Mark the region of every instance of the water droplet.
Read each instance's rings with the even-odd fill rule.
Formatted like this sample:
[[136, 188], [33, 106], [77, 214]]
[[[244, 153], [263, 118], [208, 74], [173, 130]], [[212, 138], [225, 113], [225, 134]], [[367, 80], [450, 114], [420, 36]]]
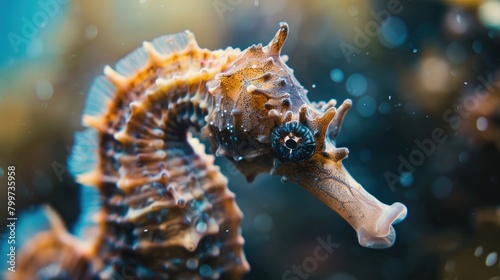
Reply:
[[415, 47], [412, 51], [413, 53], [417, 53], [418, 51], [417, 47], [416, 49]]
[[316, 84], [312, 84], [312, 88], [316, 88]]
[[189, 258], [186, 262], [186, 267], [191, 270], [195, 270], [198, 266], [198, 260], [193, 258]]
[[202, 222], [199, 222], [196, 226], [196, 231], [198, 231], [200, 233], [205, 233], [207, 229], [207, 224], [201, 221]]
[[485, 261], [486, 266], [492, 266], [497, 262], [498, 254], [495, 252], [491, 252], [493, 253], [488, 254]]
[[468, 85], [468, 83], [466, 82], [464, 82], [464, 85]]
[[205, 277], [203, 278], [208, 278], [212, 276], [212, 268], [208, 265], [204, 264], [200, 266], [199, 270], [200, 276]]
[[401, 19], [397, 17], [391, 16], [383, 21], [380, 27], [379, 39], [382, 44], [389, 48], [393, 48], [401, 46], [406, 40], [408, 36], [408, 30], [406, 25]]
[[402, 173], [399, 180], [401, 185], [404, 187], [410, 187], [413, 182], [413, 175], [409, 172], [405, 172], [403, 173]]
[[472, 48], [475, 53], [478, 54], [482, 52], [483, 50], [483, 46], [481, 42], [479, 41], [474, 41], [472, 44]]
[[98, 28], [94, 25], [89, 25], [85, 30], [85, 38], [90, 39], [95, 39], [98, 34]]
[[220, 254], [220, 250], [218, 246], [217, 245], [213, 245], [209, 252], [211, 256], [218, 256]]
[[330, 73], [330, 77], [333, 82], [339, 83], [343, 81], [344, 77], [344, 73], [341, 69], [335, 68], [333, 69], [332, 69]]
[[479, 131], [484, 131], [488, 129], [488, 121], [487, 119], [483, 117], [479, 117], [476, 121], [476, 126]]
[[388, 114], [390, 111], [390, 105], [386, 102], [382, 102], [379, 106], [379, 108], [378, 109], [381, 114]]
[[483, 252], [483, 248], [482, 246], [478, 246], [475, 250], [474, 255], [477, 257], [481, 256]]
[[51, 82], [45, 79], [38, 81], [36, 85], [36, 94], [39, 100], [40, 99], [42, 101], [46, 101], [50, 99], [52, 97], [54, 90]]
[[366, 92], [368, 85], [366, 78], [362, 75], [356, 73], [349, 76], [346, 82], [346, 88], [347, 92], [353, 96], [361, 96]]
[[468, 152], [466, 151], [462, 151], [459, 155], [459, 162], [464, 163], [468, 162], [470, 157]]

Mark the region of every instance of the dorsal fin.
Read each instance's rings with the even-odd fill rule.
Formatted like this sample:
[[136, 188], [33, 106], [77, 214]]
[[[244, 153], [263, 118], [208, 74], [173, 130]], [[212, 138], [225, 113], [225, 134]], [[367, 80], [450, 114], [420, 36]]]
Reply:
[[120, 60], [117, 63], [114, 68], [118, 73], [126, 77], [134, 75], [138, 71], [144, 68], [147, 64], [149, 60], [149, 56], [147, 52], [143, 46], [141, 46], [130, 53]]
[[[83, 113], [85, 116], [101, 116], [106, 112], [109, 101], [113, 98], [116, 93], [116, 87], [111, 79], [103, 75], [96, 78], [90, 88]], [[195, 37], [188, 31], [185, 32], [162, 36], [152, 40], [152, 45], [155, 51], [162, 56], [167, 56], [173, 52], [180, 51], [186, 48], [189, 43], [196, 45]], [[143, 45], [133, 51], [118, 62], [114, 68], [116, 73], [125, 78], [130, 77], [145, 67], [150, 59], [148, 51]], [[88, 126], [86, 123], [82, 125]]]
[[[117, 63], [113, 70], [109, 66], [105, 68], [108, 76], [100, 76], [96, 78], [90, 88], [83, 113], [83, 120], [88, 120], [82, 124], [88, 128], [81, 132], [76, 132], [74, 144], [68, 162], [70, 172], [75, 179], [78, 176], [92, 171], [99, 166], [98, 159], [98, 151], [100, 142], [99, 133], [95, 128], [108, 109], [108, 105], [115, 96], [117, 92], [117, 87], [116, 83], [122, 84], [146, 67], [151, 60], [156, 60], [161, 59], [176, 51], [182, 51], [189, 45], [197, 46], [193, 34], [188, 31], [185, 32], [162, 36], [152, 40], [152, 44], [144, 44], [127, 55]], [[82, 185], [80, 192], [81, 212], [80, 217], [73, 229], [73, 233], [79, 237], [83, 237], [96, 226], [96, 216], [100, 210], [101, 206], [101, 202], [99, 189], [94, 186]], [[156, 57], [150, 57], [150, 52], [154, 52]], [[114, 77], [119, 77], [119, 79], [111, 79]]]
[[[88, 128], [83, 131], [75, 133], [75, 139], [72, 151], [68, 160], [68, 165], [71, 175], [75, 178], [80, 175], [91, 171], [98, 166], [98, 151], [99, 140], [98, 131]], [[101, 202], [99, 190], [96, 186], [91, 186], [81, 185], [80, 194], [79, 198], [81, 210], [79, 219], [75, 224], [72, 231], [75, 235], [81, 238], [88, 238], [87, 233], [97, 226], [97, 222], [95, 217], [101, 208]]]
[[83, 115], [92, 116], [102, 116], [106, 112], [107, 106], [109, 102], [113, 97], [116, 91], [116, 88], [108, 78], [104, 76], [98, 76], [94, 81], [90, 88], [83, 112]]
[[173, 52], [183, 50], [190, 42], [191, 37], [193, 37], [192, 33], [188, 31], [180, 33], [165, 35], [152, 40], [153, 47], [162, 55], [167, 55]]

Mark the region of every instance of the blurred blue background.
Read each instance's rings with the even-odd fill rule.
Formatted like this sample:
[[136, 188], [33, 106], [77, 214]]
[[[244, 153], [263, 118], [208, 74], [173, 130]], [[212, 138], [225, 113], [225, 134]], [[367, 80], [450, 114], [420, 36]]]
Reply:
[[[386, 204], [399, 201], [408, 207], [408, 219], [396, 226], [397, 240], [393, 248], [380, 250], [359, 247], [353, 229], [336, 214], [301, 188], [265, 174], [259, 175], [251, 185], [223, 158], [217, 159], [245, 216], [242, 225], [246, 254], [252, 269], [245, 279], [281, 279], [285, 272], [312, 255], [319, 238], [330, 237], [339, 247], [307, 275], [309, 279], [338, 280], [373, 279], [500, 279], [500, 128], [500, 92], [498, 86], [500, 54], [500, 1], [460, 0], [432, 1], [360, 0], [340, 1], [258, 0], [162, 1], [149, 0], [109, 1], [30, 0], [26, 1], [0, 1], [1, 20], [0, 29], [0, 183], [5, 186], [7, 165], [15, 164], [17, 171], [17, 204], [24, 210], [45, 203], [53, 204], [70, 228], [78, 216], [78, 186], [65, 170], [74, 131], [80, 130], [81, 111], [90, 85], [106, 64], [114, 65], [117, 60], [140, 45], [142, 41], [188, 29], [194, 33], [201, 47], [217, 49], [229, 46], [244, 48], [257, 43], [267, 43], [274, 35], [281, 20], [290, 24], [290, 35], [282, 52], [290, 57], [289, 64], [313, 101], [351, 98], [354, 103], [336, 144], [350, 148], [349, 158], [343, 162], [353, 176], [372, 194]], [[435, 130], [442, 131], [445, 140], [426, 152], [416, 143], [432, 139]], [[1, 187], [0, 200], [6, 202], [6, 188]], [[0, 220], [5, 221], [6, 213], [2, 206]]]

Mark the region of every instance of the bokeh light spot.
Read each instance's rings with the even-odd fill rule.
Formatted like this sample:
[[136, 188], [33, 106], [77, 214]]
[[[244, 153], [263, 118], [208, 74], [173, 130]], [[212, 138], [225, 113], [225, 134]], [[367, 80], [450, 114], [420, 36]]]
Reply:
[[496, 264], [498, 258], [498, 254], [496, 252], [492, 252], [487, 255], [485, 262], [486, 266], [488, 266], [490, 267]]
[[388, 17], [382, 24], [380, 30], [379, 39], [383, 45], [389, 48], [395, 48], [401, 46], [405, 42], [408, 37], [408, 30], [405, 23], [401, 19], [397, 17]]
[[477, 54], [481, 53], [483, 50], [483, 46], [481, 42], [476, 40], [472, 43], [472, 47], [473, 51]]
[[264, 213], [256, 215], [253, 221], [253, 224], [256, 230], [263, 233], [267, 232], [271, 229], [273, 225], [273, 221], [270, 215], [266, 214], [267, 213]]
[[444, 176], [440, 176], [433, 181], [432, 186], [432, 192], [435, 197], [441, 199], [445, 198], [449, 196], [452, 190], [453, 186], [452, 187], [452, 182], [448, 177]]
[[496, 1], [485, 1], [484, 3], [479, 6], [478, 13], [480, 21], [487, 27], [490, 28], [500, 29], [500, 17], [498, 16], [500, 13], [500, 2]]
[[85, 30], [85, 38], [89, 39], [93, 39], [97, 37], [98, 33], [98, 28], [94, 25], [89, 25]]
[[50, 99], [52, 97], [53, 93], [53, 87], [51, 82], [45, 79], [38, 81], [36, 85], [36, 94], [39, 100], [40, 99], [42, 101], [46, 101]]
[[488, 121], [487, 119], [483, 117], [479, 117], [476, 121], [476, 126], [479, 131], [486, 131], [488, 128]]
[[377, 105], [376, 101], [373, 97], [369, 96], [362, 96], [358, 101], [357, 110], [360, 115], [364, 117], [370, 117], [374, 115], [377, 109]]
[[341, 69], [335, 68], [333, 69], [332, 69], [330, 73], [330, 77], [333, 82], [339, 83], [343, 81], [344, 79], [344, 73]]
[[383, 115], [389, 114], [391, 108], [390, 107], [389, 103], [385, 102], [383, 102], [380, 104], [378, 109], [381, 114], [385, 114]]
[[465, 48], [460, 43], [456, 42], [451, 42], [447, 47], [446, 51], [446, 55], [450, 61], [456, 64], [462, 64], [465, 60], [467, 55], [466, 52]]
[[363, 75], [355, 73], [349, 76], [346, 82], [346, 89], [349, 94], [353, 96], [360, 96], [364, 94], [366, 92], [368, 84], [366, 79]]
[[412, 173], [408, 172], [403, 172], [405, 173], [402, 173], [399, 180], [401, 185], [404, 187], [410, 187], [413, 182], [413, 177]]

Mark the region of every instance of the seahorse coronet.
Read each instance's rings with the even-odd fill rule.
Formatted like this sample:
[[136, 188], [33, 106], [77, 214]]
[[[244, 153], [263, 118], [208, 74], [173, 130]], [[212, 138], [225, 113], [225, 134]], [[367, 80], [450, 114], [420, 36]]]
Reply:
[[[406, 217], [406, 208], [401, 204], [385, 205], [366, 192], [350, 175], [341, 163], [348, 155], [348, 148], [337, 148], [335, 142], [344, 118], [352, 103], [349, 99], [336, 108], [336, 100], [316, 103], [309, 101], [306, 89], [299, 83], [286, 63], [288, 59], [281, 51], [288, 35], [288, 25], [282, 22], [278, 31], [268, 45], [257, 44], [243, 50], [231, 47], [213, 51], [199, 47], [192, 32], [187, 31], [177, 34], [163, 36], [144, 44], [113, 66], [104, 66], [104, 76], [98, 77], [91, 87], [81, 121], [86, 130], [75, 134], [75, 144], [69, 162], [71, 173], [82, 186], [83, 212], [74, 234], [85, 241], [59, 242], [60, 238], [72, 235], [62, 230], [56, 231], [56, 236], [41, 233], [34, 237], [34, 243], [20, 254], [27, 259], [43, 258], [43, 244], [54, 244], [54, 251], [74, 252], [71, 264], [52, 254], [40, 264], [50, 263], [62, 271], [87, 279], [110, 279], [124, 271], [140, 279], [240, 279], [250, 268], [243, 251], [244, 242], [240, 227], [243, 215], [235, 201], [235, 195], [227, 187], [227, 179], [214, 164], [214, 156], [206, 154], [205, 147], [190, 131], [194, 131], [208, 139], [216, 156], [226, 156], [250, 182], [261, 172], [281, 176], [283, 181], [294, 181], [312, 193], [347, 220], [356, 231], [361, 245], [378, 248], [391, 246], [395, 239], [393, 224]], [[21, 273], [14, 274], [13, 279], [32, 279], [36, 269], [21, 267]], [[290, 153], [302, 148], [297, 155]], [[83, 242], [90, 245], [83, 249]]]

